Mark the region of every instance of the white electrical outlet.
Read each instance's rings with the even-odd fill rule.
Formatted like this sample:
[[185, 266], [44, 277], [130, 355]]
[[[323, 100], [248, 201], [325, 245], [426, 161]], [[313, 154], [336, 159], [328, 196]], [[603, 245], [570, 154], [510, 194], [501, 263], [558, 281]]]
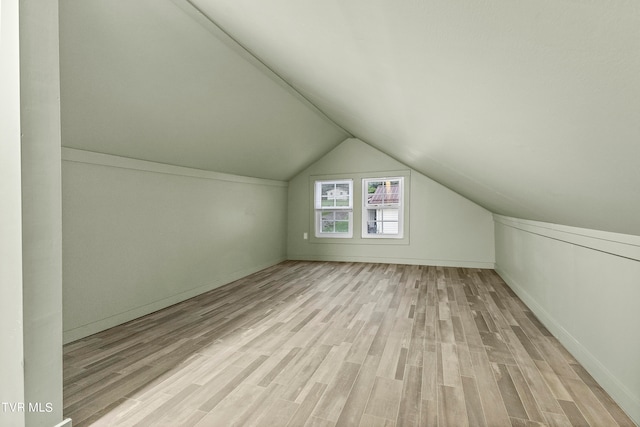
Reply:
[[305, 232], [303, 234], [303, 239], [306, 240], [308, 239], [308, 234], [309, 233]]

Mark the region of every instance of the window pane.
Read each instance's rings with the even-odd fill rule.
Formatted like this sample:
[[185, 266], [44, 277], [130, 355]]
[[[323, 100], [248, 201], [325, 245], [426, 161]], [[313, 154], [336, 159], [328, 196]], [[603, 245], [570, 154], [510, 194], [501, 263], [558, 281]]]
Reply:
[[321, 213], [322, 219], [323, 221], [327, 220], [331, 220], [331, 221], [335, 219], [335, 212], [331, 211], [324, 211]]
[[321, 228], [322, 232], [334, 232], [334, 212], [322, 212], [321, 215]]
[[353, 193], [352, 195], [353, 181], [349, 179], [329, 181], [315, 181], [314, 190], [314, 205], [316, 210], [315, 219], [316, 237], [351, 237], [353, 225], [352, 223]]
[[321, 207], [335, 207], [335, 198], [333, 197], [333, 193], [335, 189], [335, 184], [321, 184]]
[[322, 232], [327, 233], [331, 233], [335, 231], [335, 221], [323, 221], [322, 220], [321, 225]]
[[376, 189], [382, 185], [382, 181], [369, 181], [367, 184], [367, 203], [370, 204], [375, 202], [371, 201], [374, 199], [375, 195], [378, 190]]
[[349, 184], [336, 184], [335, 188], [331, 191], [331, 196], [335, 202], [335, 206], [340, 206], [342, 207], [349, 206], [349, 197], [350, 199], [349, 190]]
[[400, 204], [400, 180], [388, 180], [386, 181], [369, 181], [367, 184], [367, 204], [379, 205], [388, 204]]
[[342, 211], [327, 211], [321, 212], [321, 233], [348, 233], [350, 230], [350, 213]]
[[349, 190], [349, 184], [347, 183], [338, 183], [340, 184], [336, 184], [336, 190], [340, 192], [348, 198]]
[[403, 190], [404, 179], [398, 177], [394, 178], [385, 178], [363, 179], [363, 237], [379, 237], [402, 238], [403, 234], [402, 218]]
[[323, 197], [327, 196], [329, 192], [335, 189], [335, 184], [332, 183], [330, 184], [323, 183], [321, 186], [321, 194]]
[[381, 234], [392, 235], [398, 234], [399, 230], [399, 222], [374, 221], [367, 221], [367, 230], [368, 234], [372, 234], [379, 235]]
[[380, 210], [376, 210], [377, 214], [377, 218], [376, 219], [384, 221], [395, 221], [397, 222], [399, 218], [399, 210], [397, 209], [378, 209]]
[[348, 221], [349, 217], [349, 212], [339, 211], [337, 212], [335, 212], [335, 219], [337, 220]]
[[382, 234], [398, 234], [399, 229], [398, 226], [398, 222], [383, 222], [383, 225]]
[[340, 233], [348, 233], [349, 229], [349, 221], [335, 221], [335, 232]]
[[322, 196], [321, 201], [321, 207], [333, 207], [334, 205], [334, 201], [327, 198], [327, 196]]
[[399, 234], [399, 209], [367, 209], [367, 234], [382, 235], [380, 234], [391, 235]]

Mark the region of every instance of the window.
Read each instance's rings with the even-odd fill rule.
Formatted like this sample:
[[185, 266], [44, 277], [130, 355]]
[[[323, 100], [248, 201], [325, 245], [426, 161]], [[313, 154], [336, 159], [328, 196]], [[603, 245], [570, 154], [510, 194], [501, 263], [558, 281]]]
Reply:
[[332, 181], [315, 181], [315, 211], [316, 237], [351, 238], [353, 233], [353, 180], [334, 180]]
[[396, 177], [394, 178], [377, 178], [363, 179], [363, 203], [362, 238], [403, 238], [403, 177]]

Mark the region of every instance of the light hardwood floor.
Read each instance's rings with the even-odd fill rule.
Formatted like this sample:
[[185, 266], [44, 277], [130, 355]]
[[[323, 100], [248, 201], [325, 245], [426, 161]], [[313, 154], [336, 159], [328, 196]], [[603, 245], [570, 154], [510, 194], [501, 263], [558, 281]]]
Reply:
[[65, 346], [64, 355], [64, 392], [65, 416], [72, 418], [74, 427], [89, 425], [146, 426], [429, 426], [631, 426], [635, 425], [492, 270], [379, 264], [288, 261], [187, 301]]

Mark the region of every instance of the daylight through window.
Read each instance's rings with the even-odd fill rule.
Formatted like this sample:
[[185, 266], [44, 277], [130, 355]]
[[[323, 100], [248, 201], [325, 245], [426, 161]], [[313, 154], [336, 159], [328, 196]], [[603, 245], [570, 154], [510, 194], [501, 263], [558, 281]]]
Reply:
[[363, 224], [362, 237], [367, 238], [402, 238], [403, 234], [403, 177], [396, 177], [394, 178], [372, 178], [363, 180]]
[[348, 238], [352, 237], [353, 209], [353, 180], [334, 180], [332, 181], [315, 181], [315, 209], [316, 237], [327, 237]]

